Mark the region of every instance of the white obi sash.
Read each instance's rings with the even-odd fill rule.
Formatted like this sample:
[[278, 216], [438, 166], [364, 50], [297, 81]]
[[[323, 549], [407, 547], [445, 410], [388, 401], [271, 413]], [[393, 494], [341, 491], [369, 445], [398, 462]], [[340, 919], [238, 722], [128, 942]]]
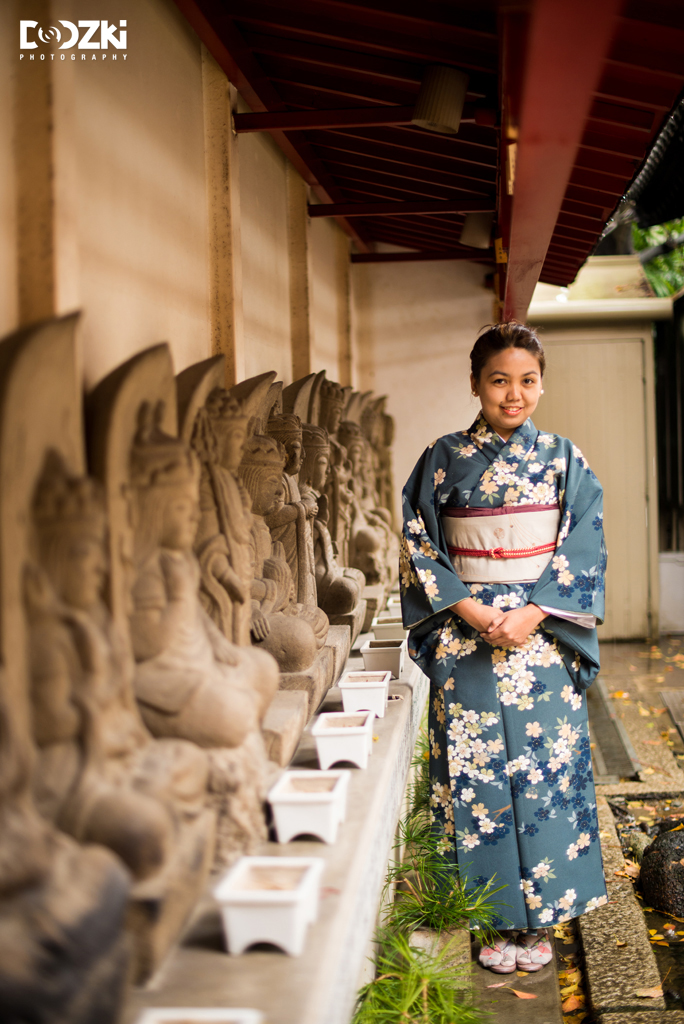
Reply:
[[555, 551], [561, 515], [559, 505], [541, 505], [506, 506], [490, 509], [468, 508], [450, 508], [441, 510], [441, 520], [452, 564], [460, 579], [466, 583], [523, 583], [536, 582], [552, 558]]

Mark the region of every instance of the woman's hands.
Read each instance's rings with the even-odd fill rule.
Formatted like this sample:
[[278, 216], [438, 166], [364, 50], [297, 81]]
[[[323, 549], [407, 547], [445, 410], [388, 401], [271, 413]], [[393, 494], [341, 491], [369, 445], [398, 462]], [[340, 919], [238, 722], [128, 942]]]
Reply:
[[470, 597], [450, 607], [479, 632], [481, 637], [493, 646], [502, 647], [514, 647], [522, 645], [547, 614], [536, 605], [531, 604], [504, 612], [498, 609], [478, 603]]

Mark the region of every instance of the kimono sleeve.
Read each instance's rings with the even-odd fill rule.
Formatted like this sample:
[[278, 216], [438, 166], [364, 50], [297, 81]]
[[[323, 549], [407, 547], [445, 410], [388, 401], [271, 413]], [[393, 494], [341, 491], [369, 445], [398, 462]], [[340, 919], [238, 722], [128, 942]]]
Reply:
[[400, 552], [400, 585], [404, 628], [412, 628], [438, 614], [447, 612], [450, 606], [470, 596], [470, 591], [459, 579], [451, 563], [446, 547], [435, 503], [435, 488], [446, 478], [443, 464], [448, 457], [439, 441], [433, 448], [428, 448], [416, 465], [403, 491], [403, 528]]
[[[529, 601], [538, 605], [567, 612], [583, 612], [593, 614], [599, 623], [603, 622], [605, 601], [605, 574], [607, 558], [603, 532], [603, 496], [601, 486], [579, 449], [566, 440], [566, 468], [562, 503], [563, 511], [556, 552], [530, 594]], [[543, 622], [543, 628], [577, 653], [572, 665], [572, 673], [581, 687], [589, 686], [599, 669], [597, 629], [588, 629], [551, 615]]]

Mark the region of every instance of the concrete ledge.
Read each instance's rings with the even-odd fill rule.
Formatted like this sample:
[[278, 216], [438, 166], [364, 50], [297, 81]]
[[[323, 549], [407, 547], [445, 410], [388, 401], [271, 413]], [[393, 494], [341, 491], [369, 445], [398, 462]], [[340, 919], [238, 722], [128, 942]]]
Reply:
[[[661, 982], [655, 956], [650, 944], [646, 921], [629, 879], [614, 875], [616, 870], [624, 871], [624, 860], [611, 811], [604, 797], [597, 797], [600, 834], [609, 903], [579, 918], [578, 923], [583, 947], [588, 993], [593, 1010], [600, 1014], [629, 1014], [630, 1024], [634, 1024], [634, 1011], [646, 1010], [652, 1023], [655, 1019], [652, 1011], [665, 1010], [664, 998], [643, 1000], [636, 996], [636, 989], [658, 987]], [[617, 940], [627, 943], [618, 947]], [[601, 1016], [602, 1021], [608, 1021], [608, 1016]]]
[[[304, 954], [296, 959], [272, 950], [258, 949], [234, 958], [224, 951], [218, 910], [209, 896], [202, 901], [180, 947], [171, 954], [146, 989], [136, 989], [130, 994], [122, 1022], [132, 1024], [142, 1009], [149, 1006], [253, 1007], [262, 1011], [270, 1024], [349, 1024], [359, 980], [375, 927], [384, 877], [402, 807], [411, 758], [429, 688], [428, 679], [410, 662], [404, 677], [389, 688], [404, 699], [388, 702], [386, 717], [375, 721], [373, 753], [366, 771], [352, 769], [347, 815], [334, 846], [312, 841], [264, 844], [258, 852], [278, 856], [319, 856], [325, 861], [321, 907], [318, 921], [309, 929]], [[300, 767], [317, 766], [314, 743], [307, 730], [301, 740], [294, 762]], [[330, 690], [320, 710], [342, 710], [338, 688]]]
[[645, 1010], [638, 1012], [601, 1014], [600, 1019], [601, 1024], [684, 1024], [684, 1011], [665, 1011], [661, 1010], [649, 1011]]

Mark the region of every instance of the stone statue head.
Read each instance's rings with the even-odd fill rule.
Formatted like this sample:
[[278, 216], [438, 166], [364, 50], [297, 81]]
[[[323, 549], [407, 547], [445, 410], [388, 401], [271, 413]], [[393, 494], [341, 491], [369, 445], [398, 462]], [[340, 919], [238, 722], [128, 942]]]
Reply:
[[54, 593], [60, 601], [74, 608], [88, 610], [99, 604], [106, 571], [105, 550], [106, 521], [103, 496], [99, 485], [91, 478], [70, 476], [62, 458], [55, 450], [48, 453], [33, 499], [32, 513], [37, 569], [45, 573]]
[[284, 470], [288, 475], [295, 476], [300, 472], [304, 455], [302, 439], [302, 424], [299, 416], [289, 413], [272, 416], [269, 420], [267, 427], [267, 434], [282, 444], [287, 454], [287, 459]]
[[167, 434], [161, 430], [160, 423], [163, 412], [163, 402], [152, 408], [149, 403], [142, 403], [138, 419], [138, 428], [130, 453], [130, 477], [133, 496], [133, 518], [135, 534], [136, 561], [140, 566], [159, 546], [184, 552], [192, 550], [199, 519], [199, 467], [193, 451], [180, 439]]
[[249, 418], [243, 411], [242, 403], [230, 394], [226, 389], [217, 387], [210, 394], [205, 404], [206, 414], [218, 444], [218, 461], [235, 476], [238, 470], [243, 453], [248, 431]]
[[330, 459], [330, 445], [328, 433], [324, 428], [309, 424], [305, 424], [303, 430], [303, 440], [305, 448], [305, 456], [299, 479], [310, 486], [314, 491], [321, 493], [325, 488]]
[[283, 470], [288, 457], [283, 445], [274, 438], [263, 435], [254, 435], [246, 444], [242, 461], [239, 468], [239, 476], [252, 500], [252, 510], [257, 515], [267, 515], [275, 510], [284, 497]]
[[321, 384], [320, 395], [320, 425], [326, 429], [330, 435], [336, 434], [339, 427], [344, 406], [344, 393], [342, 388], [338, 383], [324, 379]]

